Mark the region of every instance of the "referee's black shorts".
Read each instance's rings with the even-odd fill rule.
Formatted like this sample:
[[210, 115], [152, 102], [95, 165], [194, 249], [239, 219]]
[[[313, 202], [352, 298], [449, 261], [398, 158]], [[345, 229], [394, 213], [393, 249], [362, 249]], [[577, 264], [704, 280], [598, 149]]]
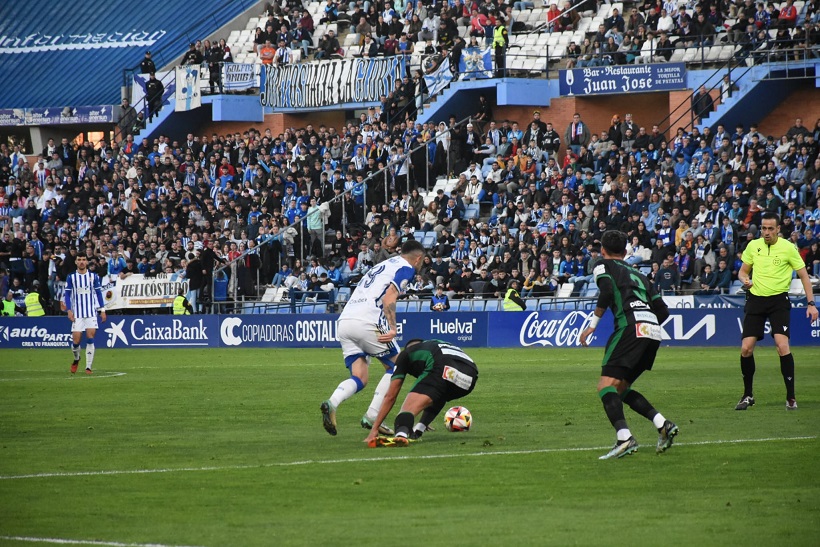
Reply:
[[790, 337], [790, 325], [791, 303], [787, 293], [783, 293], [770, 296], [757, 296], [747, 291], [745, 305], [742, 338], [754, 337], [758, 340], [763, 340], [765, 333], [765, 325], [767, 318], [771, 325], [771, 335], [779, 334]]

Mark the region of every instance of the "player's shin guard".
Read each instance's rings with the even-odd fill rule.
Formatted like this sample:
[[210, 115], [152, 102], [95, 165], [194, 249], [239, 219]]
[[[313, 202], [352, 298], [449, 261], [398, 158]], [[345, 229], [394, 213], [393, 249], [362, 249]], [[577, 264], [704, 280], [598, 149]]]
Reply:
[[[638, 392], [631, 389], [628, 389], [621, 397], [622, 401], [637, 413], [654, 422], [656, 417], [659, 413], [643, 395]], [[663, 425], [663, 421], [661, 421], [661, 425]]]
[[413, 428], [414, 415], [409, 412], [400, 412], [396, 417], [394, 423], [394, 429], [397, 436], [409, 437], [411, 429]]
[[340, 404], [354, 395], [364, 387], [365, 385], [358, 377], [352, 376], [339, 384], [334, 392], [329, 399], [330, 404], [332, 405], [333, 409], [337, 408]]
[[379, 381], [376, 387], [373, 398], [366, 414], [366, 418], [372, 422], [377, 418], [379, 410], [389, 387], [392, 376], [390, 373], [385, 373]]
[[745, 357], [741, 356], [740, 362], [744, 385], [744, 396], [753, 396], [753, 380], [755, 372], [755, 362], [754, 355], [750, 355], [749, 357]]
[[86, 368], [91, 370], [94, 359], [95, 349], [94, 337], [86, 335]]
[[786, 355], [780, 356], [780, 366], [787, 393], [787, 399], [795, 399], [795, 383], [794, 374], [795, 368], [793, 354], [790, 353]]
[[623, 410], [623, 403], [620, 398], [615, 387], [609, 386], [600, 390], [598, 394], [602, 401], [606, 414], [618, 435], [618, 440], [626, 440], [631, 436], [625, 418]]

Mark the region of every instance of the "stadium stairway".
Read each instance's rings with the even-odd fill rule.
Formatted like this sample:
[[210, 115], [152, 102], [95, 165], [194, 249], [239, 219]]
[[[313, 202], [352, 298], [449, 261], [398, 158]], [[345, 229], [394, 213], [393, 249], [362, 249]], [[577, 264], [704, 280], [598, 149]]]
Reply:
[[[735, 68], [733, 72], [738, 78], [735, 82], [739, 89], [724, 102], [718, 105], [710, 115], [703, 117], [698, 127], [701, 131], [708, 126], [713, 128], [722, 123], [731, 132], [739, 123], [748, 125], [750, 112], [754, 112], [757, 120], [761, 120], [783, 101], [794, 88], [795, 82], [784, 78], [791, 72], [813, 70], [816, 75], [820, 69], [820, 61], [810, 61], [806, 62], [794, 62], [791, 66], [782, 64], [761, 65], [752, 67], [747, 71], [745, 67]], [[717, 84], [725, 73], [724, 69], [714, 73], [704, 84], [708, 88]], [[695, 90], [700, 83], [690, 81], [690, 87]], [[820, 79], [815, 78], [815, 87], [820, 88]]]

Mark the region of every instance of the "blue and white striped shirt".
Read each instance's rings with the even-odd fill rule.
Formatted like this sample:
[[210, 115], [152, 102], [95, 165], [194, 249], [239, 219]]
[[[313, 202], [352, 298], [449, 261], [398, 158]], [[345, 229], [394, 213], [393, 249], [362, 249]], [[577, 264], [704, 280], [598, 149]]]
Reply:
[[64, 294], [64, 299], [67, 310], [73, 311], [76, 318], [91, 318], [96, 316], [98, 310], [104, 308], [104, 302], [101, 287], [101, 282], [99, 276], [91, 272], [87, 271], [84, 275], [76, 271], [68, 276]]

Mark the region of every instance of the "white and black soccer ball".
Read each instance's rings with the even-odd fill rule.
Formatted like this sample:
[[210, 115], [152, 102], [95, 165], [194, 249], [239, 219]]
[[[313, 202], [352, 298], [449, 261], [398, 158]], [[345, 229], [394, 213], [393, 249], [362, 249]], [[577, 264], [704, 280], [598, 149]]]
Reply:
[[446, 413], [444, 419], [444, 424], [446, 429], [451, 432], [466, 432], [472, 427], [472, 417], [470, 412], [466, 407], [456, 406], [449, 409]]

